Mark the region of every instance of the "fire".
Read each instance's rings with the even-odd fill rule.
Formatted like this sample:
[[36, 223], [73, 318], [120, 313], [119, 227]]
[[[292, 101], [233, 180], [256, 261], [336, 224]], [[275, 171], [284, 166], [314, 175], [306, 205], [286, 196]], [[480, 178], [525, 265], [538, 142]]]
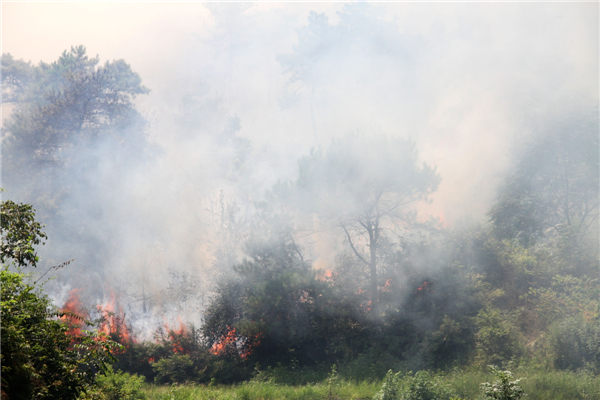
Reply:
[[221, 339], [213, 344], [210, 350], [214, 355], [219, 355], [223, 354], [226, 349], [229, 345], [237, 343], [237, 337], [235, 328], [228, 330], [227, 334], [223, 335]]
[[186, 338], [190, 334], [187, 328], [180, 318], [178, 318], [179, 327], [176, 329], [171, 328], [165, 321], [163, 325], [167, 334], [168, 338], [172, 343], [172, 349], [174, 353], [183, 354], [190, 353], [183, 347], [182, 339]]
[[103, 333], [112, 338], [119, 343], [126, 344], [135, 340], [130, 333], [125, 321], [125, 314], [117, 301], [115, 293], [111, 291], [110, 299], [108, 302], [101, 305], [97, 305], [96, 309], [102, 318], [98, 331]]
[[328, 269], [318, 269], [316, 273], [316, 278], [320, 281], [329, 281], [333, 279], [334, 279], [334, 273], [332, 270]]
[[80, 296], [81, 289], [74, 289], [70, 291], [68, 299], [60, 310], [63, 312], [68, 314], [61, 316], [61, 320], [68, 324], [69, 329], [66, 334], [73, 337], [77, 337], [82, 336], [82, 330], [85, 324], [85, 320], [90, 318], [87, 311], [81, 303]]
[[431, 288], [432, 284], [432, 283], [425, 280], [420, 286], [416, 289], [415, 294], [422, 294], [430, 292], [432, 292]]
[[214, 343], [210, 350], [211, 353], [215, 355], [222, 355], [229, 346], [229, 349], [233, 345], [242, 359], [246, 359], [253, 352], [253, 348], [259, 346], [262, 332], [248, 338], [239, 337], [236, 333], [235, 328], [228, 328], [228, 332], [218, 341]]
[[392, 279], [387, 279], [384, 285], [381, 290], [384, 292], [389, 292], [391, 289], [392, 283]]
[[[122, 344], [127, 344], [133, 340], [125, 323], [125, 315], [122, 310], [118, 305], [115, 294], [111, 292], [110, 301], [95, 308], [101, 317], [101, 321], [98, 327], [98, 332], [101, 334], [94, 339], [98, 341], [104, 341], [110, 338]], [[74, 289], [70, 291], [68, 299], [60, 309], [65, 315], [61, 316], [61, 320], [68, 324], [69, 328], [67, 334], [75, 339], [84, 335], [83, 330], [86, 325], [86, 321], [90, 320], [90, 314], [81, 302], [80, 297], [81, 289]]]
[[447, 223], [445, 216], [446, 215], [442, 212], [438, 215], [437, 219], [438, 218], [440, 225], [440, 229], [446, 227]]

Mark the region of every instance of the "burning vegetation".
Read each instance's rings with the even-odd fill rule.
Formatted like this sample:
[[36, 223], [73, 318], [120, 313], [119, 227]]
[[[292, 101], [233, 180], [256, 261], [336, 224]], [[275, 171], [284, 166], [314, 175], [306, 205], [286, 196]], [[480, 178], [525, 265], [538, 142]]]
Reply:
[[[14, 106], [2, 135], [2, 180], [9, 194], [35, 204], [43, 214], [55, 247], [43, 254], [46, 259], [77, 259], [69, 268], [48, 269], [60, 277], [46, 289], [57, 294], [63, 287], [84, 287], [90, 273], [107, 281], [93, 293], [73, 288], [55, 320], [73, 344], [85, 341], [88, 330], [96, 332], [90, 347], [113, 343], [114, 367], [159, 382], [231, 383], [278, 373], [288, 378], [300, 371], [322, 379], [334, 364], [348, 380], [381, 379], [389, 369], [434, 370], [531, 362], [550, 368], [600, 373], [599, 256], [599, 147], [598, 93], [569, 93], [562, 102], [554, 89], [578, 86], [566, 81], [555, 83], [557, 76], [579, 76], [577, 72], [548, 75], [552, 90], [523, 95], [521, 86], [513, 90], [528, 101], [550, 97], [545, 118], [538, 103], [530, 120], [519, 125], [528, 109], [510, 112], [505, 91], [498, 91], [496, 101], [464, 100], [481, 105], [457, 123], [452, 118], [453, 134], [440, 139], [439, 115], [454, 114], [444, 108], [463, 100], [453, 89], [463, 83], [472, 88], [470, 71], [464, 81], [451, 79], [453, 96], [415, 102], [414, 82], [436, 82], [447, 75], [419, 75], [419, 68], [430, 72], [433, 40], [404, 32], [392, 18], [382, 19], [364, 2], [344, 6], [332, 23], [325, 14], [310, 13], [296, 38], [281, 41], [291, 53], [273, 55], [269, 65], [280, 73], [265, 97], [290, 112], [271, 119], [252, 114], [244, 120], [225, 105], [249, 103], [232, 99], [237, 72], [231, 71], [214, 87], [201, 76], [188, 79], [174, 114], [156, 125], [136, 108], [136, 97], [150, 93], [140, 77], [123, 59], [101, 63], [80, 45], [64, 52], [54, 63], [37, 65], [3, 55], [3, 99]], [[38, 261], [34, 248], [45, 236], [26, 210], [3, 201], [2, 261], [13, 260], [19, 269]], [[298, 142], [284, 146], [243, 136], [247, 132], [259, 132], [256, 120], [288, 120]], [[468, 149], [476, 160], [499, 163], [486, 174], [456, 160], [467, 158], [453, 143], [478, 143], [475, 138], [493, 149], [518, 148], [511, 156]], [[231, 49], [248, 47], [227, 34], [227, 47], [214, 46], [220, 34], [185, 56], [198, 60], [210, 53], [233, 69]], [[370, 105], [361, 104], [352, 118], [335, 119], [340, 103], [323, 104], [341, 95], [364, 94]], [[358, 85], [368, 82], [387, 87], [385, 71], [392, 71], [390, 93], [405, 94], [405, 102], [381, 107], [391, 97]], [[310, 111], [310, 124], [289, 110], [304, 102]], [[376, 124], [370, 111], [389, 108], [395, 110]], [[313, 149], [302, 145], [301, 127], [308, 125]], [[127, 294], [107, 289], [125, 281]], [[237, 22], [253, 12], [227, 14]], [[512, 76], [494, 82], [499, 88], [514, 80]], [[503, 114], [485, 114], [485, 107], [502, 109]], [[513, 129], [514, 143], [499, 139]], [[214, 22], [223, 33], [222, 18], [216, 11]], [[468, 190], [456, 184], [469, 176], [470, 172]], [[466, 64], [450, 59], [446, 67]], [[355, 71], [356, 59], [367, 63]], [[574, 103], [557, 111], [558, 103]], [[443, 44], [436, 51], [451, 54]], [[523, 65], [521, 52], [513, 62]], [[272, 101], [272, 92], [285, 97]], [[424, 161], [440, 161], [439, 168]]]

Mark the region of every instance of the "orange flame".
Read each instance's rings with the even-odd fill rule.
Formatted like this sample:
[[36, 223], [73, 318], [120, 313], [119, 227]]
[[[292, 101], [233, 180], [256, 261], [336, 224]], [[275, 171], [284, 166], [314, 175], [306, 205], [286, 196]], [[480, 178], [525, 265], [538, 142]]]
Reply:
[[242, 338], [237, 335], [235, 328], [228, 328], [228, 332], [222, 336], [220, 340], [214, 343], [210, 350], [213, 355], [221, 355], [225, 352], [227, 348], [233, 345], [242, 359], [246, 359], [253, 352], [253, 348], [261, 344], [259, 340], [262, 335], [261, 332], [249, 338]]
[[189, 335], [189, 332], [187, 328], [180, 318], [178, 318], [179, 327], [176, 329], [171, 328], [165, 321], [163, 325], [165, 329], [168, 334], [168, 337], [172, 343], [172, 349], [174, 353], [183, 354], [190, 353], [182, 346], [181, 339]]
[[432, 292], [431, 288], [431, 284], [427, 281], [424, 281], [423, 284], [422, 284], [416, 289], [415, 294], [423, 294], [428, 292]]
[[228, 330], [227, 334], [223, 335], [221, 339], [213, 344], [210, 351], [215, 355], [221, 355], [229, 345], [236, 343], [237, 337], [235, 328]]
[[111, 291], [110, 300], [106, 303], [101, 305], [97, 305], [96, 309], [102, 317], [102, 321], [99, 327], [99, 331], [105, 334], [120, 343], [126, 345], [131, 342], [135, 342], [125, 322], [125, 314], [117, 301], [115, 293]]
[[323, 282], [326, 281], [330, 281], [334, 279], [334, 273], [332, 270], [326, 269], [320, 269], [322, 270], [317, 270], [316, 275], [316, 279]]
[[391, 289], [392, 283], [392, 279], [387, 279], [385, 285], [380, 289], [384, 292], [389, 292]]
[[61, 316], [61, 320], [68, 324], [69, 329], [66, 334], [75, 338], [82, 336], [82, 330], [85, 324], [85, 319], [89, 319], [89, 315], [87, 311], [81, 303], [80, 296], [81, 289], [72, 289], [69, 294], [69, 296], [62, 308], [60, 308], [61, 311], [69, 314]]

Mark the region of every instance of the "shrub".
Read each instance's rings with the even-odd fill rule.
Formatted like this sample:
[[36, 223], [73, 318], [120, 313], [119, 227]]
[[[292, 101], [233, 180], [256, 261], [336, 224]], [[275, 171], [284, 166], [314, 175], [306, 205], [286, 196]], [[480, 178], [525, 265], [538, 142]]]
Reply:
[[[114, 361], [110, 351], [121, 347], [103, 334], [91, 331], [73, 332], [63, 318], [82, 321], [81, 316], [59, 312], [39, 287], [27, 283], [28, 276], [20, 272], [20, 268], [29, 266], [36, 267], [39, 259], [35, 253], [34, 245], [40, 244], [46, 237], [41, 224], [35, 220], [35, 212], [31, 205], [2, 201], [0, 205], [0, 262], [2, 262], [1, 281], [1, 387], [2, 399], [75, 399], [95, 382], [96, 372], [105, 370], [109, 361]], [[11, 271], [8, 261], [17, 272]]]
[[568, 369], [575, 370], [586, 367], [595, 373], [600, 372], [600, 319], [588, 321], [578, 315], [564, 320], [553, 325], [550, 331], [550, 344], [552, 352], [554, 366], [559, 369]]
[[493, 308], [481, 309], [475, 319], [475, 323], [478, 329], [476, 336], [477, 358], [482, 365], [489, 363], [493, 364], [506, 362], [522, 354], [522, 349], [519, 342], [519, 332], [510, 315], [505, 315], [501, 310]]
[[419, 371], [413, 376], [409, 374], [405, 375], [401, 372], [394, 374], [390, 370], [385, 378], [380, 392], [375, 395], [373, 400], [449, 400], [453, 395], [452, 391], [447, 385], [443, 383], [441, 378], [426, 371]]
[[496, 375], [499, 379], [493, 383], [486, 382], [481, 385], [487, 399], [502, 400], [517, 400], [524, 396], [525, 394], [524, 390], [518, 385], [522, 379], [518, 379], [514, 381], [510, 381], [512, 374], [510, 371], [501, 371], [495, 366], [490, 366], [492, 373]]
[[105, 374], [97, 376], [97, 388], [100, 393], [99, 399], [106, 400], [135, 400], [146, 399], [146, 396], [142, 390], [142, 387], [145, 381], [144, 377], [130, 374], [119, 371], [115, 372], [112, 367], [109, 367]]
[[35, 287], [24, 282], [26, 275], [3, 269], [1, 273], [1, 331], [2, 398], [8, 398], [12, 400], [38, 398], [43, 399], [75, 399], [93, 383], [97, 372], [104, 370], [113, 358], [110, 351], [120, 346], [109, 340], [105, 335], [92, 332], [85, 332], [76, 336], [69, 335], [69, 326], [56, 318], [65, 315], [54, 310], [49, 299]]
[[194, 364], [189, 355], [184, 355], [174, 354], [173, 356], [161, 359], [151, 365], [156, 373], [155, 382], [160, 383], [183, 383], [190, 380], [193, 375]]

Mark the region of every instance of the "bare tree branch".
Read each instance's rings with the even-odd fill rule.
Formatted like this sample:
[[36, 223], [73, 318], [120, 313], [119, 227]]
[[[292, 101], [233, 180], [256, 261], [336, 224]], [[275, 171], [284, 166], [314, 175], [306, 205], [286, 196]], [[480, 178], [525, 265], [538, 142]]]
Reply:
[[350, 243], [351, 248], [357, 257], [364, 263], [368, 266], [371, 266], [371, 264], [364, 259], [357, 251], [353, 243], [349, 233], [344, 224], [340, 221], [340, 225], [346, 234], [348, 239], [349, 245]]

